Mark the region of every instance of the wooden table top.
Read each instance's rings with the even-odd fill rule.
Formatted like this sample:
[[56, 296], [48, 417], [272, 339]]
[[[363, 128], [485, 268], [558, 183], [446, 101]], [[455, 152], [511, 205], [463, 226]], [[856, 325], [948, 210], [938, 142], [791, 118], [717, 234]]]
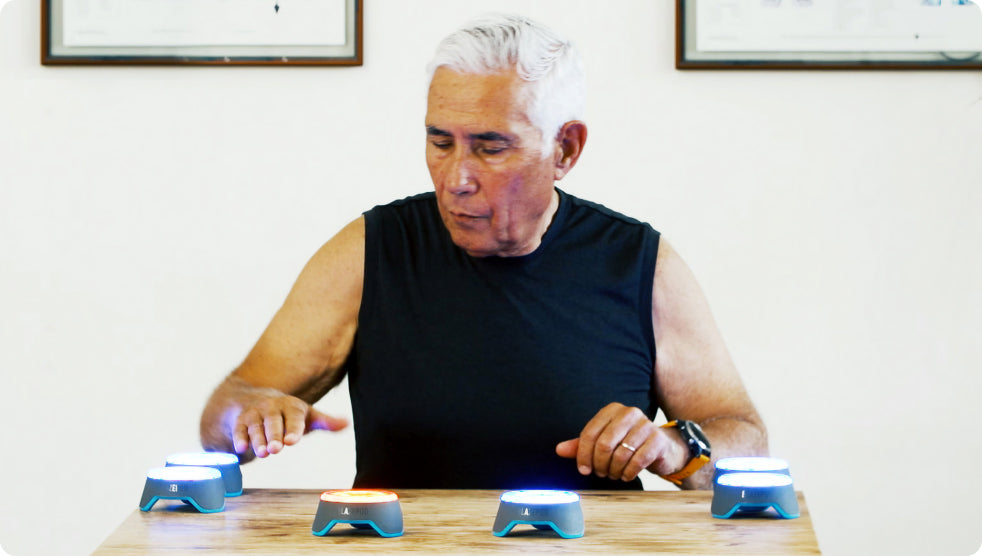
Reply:
[[160, 501], [148, 512], [135, 510], [95, 552], [96, 556], [184, 554], [280, 554], [430, 552], [626, 552], [692, 554], [820, 554], [804, 495], [798, 493], [801, 516], [791, 520], [763, 517], [713, 518], [710, 513], [712, 492], [638, 491], [624, 492], [592, 491], [580, 492], [586, 532], [580, 539], [563, 539], [551, 531], [539, 531], [527, 526], [516, 526], [508, 537], [495, 537], [491, 531], [502, 491], [482, 490], [398, 490], [404, 519], [405, 534], [389, 539], [339, 523], [324, 537], [312, 535], [311, 528], [319, 502], [320, 490], [288, 490], [246, 489], [241, 497], [227, 498], [225, 511], [205, 515], [180, 502]]

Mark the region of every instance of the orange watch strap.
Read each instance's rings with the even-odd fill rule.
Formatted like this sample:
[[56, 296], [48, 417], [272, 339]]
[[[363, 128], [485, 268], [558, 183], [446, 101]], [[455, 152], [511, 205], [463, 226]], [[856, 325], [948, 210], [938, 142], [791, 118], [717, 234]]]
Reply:
[[710, 458], [704, 455], [699, 456], [691, 459], [681, 471], [668, 475], [662, 475], [661, 477], [679, 486], [681, 485], [684, 480], [692, 475], [710, 461]]
[[[690, 459], [682, 469], [674, 473], [667, 475], [659, 475], [664, 479], [668, 480], [677, 486], [680, 486], [684, 480], [692, 475], [710, 461], [710, 457], [705, 455], [700, 455]], [[662, 425], [662, 428], [671, 428], [677, 426], [677, 419]]]

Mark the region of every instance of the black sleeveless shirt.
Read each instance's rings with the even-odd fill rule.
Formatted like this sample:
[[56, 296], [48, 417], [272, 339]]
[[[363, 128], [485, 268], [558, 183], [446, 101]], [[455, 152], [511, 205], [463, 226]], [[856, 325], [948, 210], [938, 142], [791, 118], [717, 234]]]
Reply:
[[365, 212], [366, 248], [364, 288], [354, 351], [347, 364], [356, 438], [357, 468], [355, 488], [640, 489], [640, 480], [628, 483], [579, 474], [575, 461], [555, 455], [556, 443], [578, 437], [583, 427], [604, 406], [614, 401], [641, 408], [651, 418], [657, 410], [653, 394], [654, 344], [651, 317], [652, 283], [659, 236], [650, 226], [560, 191], [560, 206], [539, 247], [528, 256], [472, 258], [454, 244], [439, 215], [434, 192], [418, 195]]

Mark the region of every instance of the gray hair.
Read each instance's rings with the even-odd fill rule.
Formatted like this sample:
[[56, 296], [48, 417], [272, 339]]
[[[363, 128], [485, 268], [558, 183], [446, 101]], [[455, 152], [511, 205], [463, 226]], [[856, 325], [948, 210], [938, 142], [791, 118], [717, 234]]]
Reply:
[[525, 17], [513, 15], [489, 15], [478, 19], [442, 40], [427, 68], [430, 83], [437, 68], [444, 66], [460, 73], [487, 74], [515, 70], [519, 77], [528, 83], [531, 99], [528, 115], [533, 125], [542, 132], [544, 156], [551, 152], [551, 145], [565, 122], [582, 118], [585, 101], [585, 80], [579, 55], [572, 43], [546, 27]]

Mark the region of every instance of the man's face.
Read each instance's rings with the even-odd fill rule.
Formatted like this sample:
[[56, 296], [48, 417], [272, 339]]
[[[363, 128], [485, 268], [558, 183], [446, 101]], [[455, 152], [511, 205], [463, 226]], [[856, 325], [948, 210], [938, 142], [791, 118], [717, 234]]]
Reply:
[[459, 73], [441, 66], [436, 71], [430, 86], [426, 119], [427, 137], [426, 157], [441, 217], [455, 244], [472, 256], [519, 256], [535, 251], [559, 202], [553, 183], [556, 178], [556, 161], [560, 154], [558, 146], [544, 158], [542, 151], [542, 135], [527, 117], [528, 94], [525, 84], [513, 71], [487, 75]]

